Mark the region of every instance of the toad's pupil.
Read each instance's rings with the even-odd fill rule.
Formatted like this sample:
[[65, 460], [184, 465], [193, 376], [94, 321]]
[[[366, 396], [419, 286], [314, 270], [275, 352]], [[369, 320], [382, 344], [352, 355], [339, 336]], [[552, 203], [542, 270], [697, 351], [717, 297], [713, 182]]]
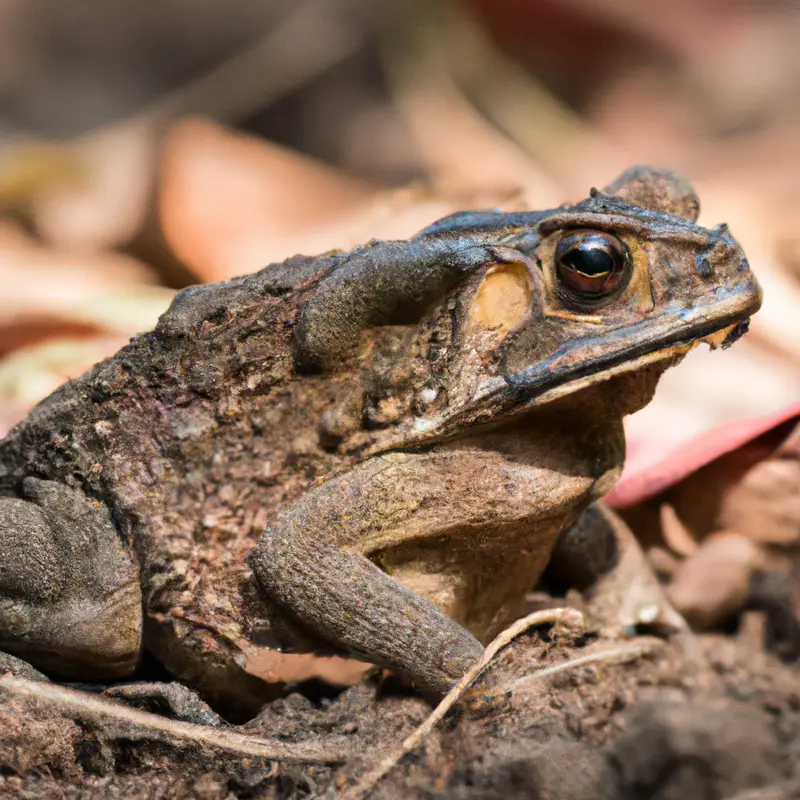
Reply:
[[557, 246], [555, 254], [556, 276], [559, 291], [566, 302], [575, 301], [592, 303], [609, 298], [622, 288], [629, 274], [627, 252], [624, 244], [611, 235], [591, 232], [576, 232], [561, 239]]
[[604, 248], [596, 245], [584, 244], [576, 247], [562, 256], [562, 264], [584, 275], [591, 277], [598, 277], [612, 272], [615, 267], [615, 258]]

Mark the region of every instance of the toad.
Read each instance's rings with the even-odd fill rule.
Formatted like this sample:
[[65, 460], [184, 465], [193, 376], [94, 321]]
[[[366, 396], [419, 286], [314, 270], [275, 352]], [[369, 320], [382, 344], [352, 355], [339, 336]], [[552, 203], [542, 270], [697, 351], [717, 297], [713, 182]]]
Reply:
[[54, 678], [115, 681], [133, 673], [144, 651], [216, 704], [237, 705], [265, 695], [264, 653], [273, 650], [342, 653], [391, 668], [426, 692], [443, 693], [481, 656], [484, 644], [514, 618], [564, 532], [616, 481], [624, 456], [623, 417], [649, 402], [659, 376], [701, 339], [724, 347], [740, 337], [760, 303], [760, 291], [742, 251], [725, 227], [697, 227], [698, 200], [687, 182], [665, 170], [639, 166], [577, 205], [536, 212], [462, 212], [443, 219], [405, 241], [372, 241], [352, 251], [294, 258], [242, 278], [181, 291], [155, 328], [42, 401], [0, 444], [0, 647]]

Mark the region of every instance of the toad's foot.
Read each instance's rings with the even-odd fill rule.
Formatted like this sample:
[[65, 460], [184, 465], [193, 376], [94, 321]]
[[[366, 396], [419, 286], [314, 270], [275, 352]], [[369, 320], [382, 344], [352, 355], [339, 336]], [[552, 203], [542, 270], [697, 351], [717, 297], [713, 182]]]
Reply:
[[137, 572], [123, 546], [106, 507], [61, 484], [27, 477], [22, 483], [22, 498], [0, 498], [0, 648], [27, 660], [49, 675], [78, 680], [102, 680], [123, 677], [132, 672], [139, 658], [141, 635], [141, 594]]
[[684, 634], [689, 630], [686, 621], [673, 607], [634, 535], [622, 519], [601, 502], [597, 502], [586, 510], [577, 522], [563, 534], [553, 555], [549, 570], [563, 581], [583, 592], [590, 620], [608, 636], [633, 635], [638, 632], [647, 631], [660, 634]]

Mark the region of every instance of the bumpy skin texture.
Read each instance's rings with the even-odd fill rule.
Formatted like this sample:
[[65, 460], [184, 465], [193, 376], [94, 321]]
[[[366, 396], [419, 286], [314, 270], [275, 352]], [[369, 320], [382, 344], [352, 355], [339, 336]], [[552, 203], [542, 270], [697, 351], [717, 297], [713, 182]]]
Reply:
[[[559, 535], [612, 484], [624, 456], [621, 417], [648, 402], [659, 374], [699, 338], [743, 325], [761, 297], [743, 255], [724, 228], [709, 232], [692, 224], [697, 202], [687, 185], [665, 172], [638, 168], [616, 182], [617, 198], [596, 194], [577, 206], [545, 212], [468, 212], [448, 217], [406, 242], [373, 242], [348, 254], [295, 258], [244, 278], [182, 291], [156, 328], [43, 401], [0, 447], [0, 528], [0, 646], [58, 676], [117, 677], [136, 663], [138, 590], [141, 585], [144, 645], [179, 678], [221, 705], [257, 704], [265, 688], [251, 668], [261, 646], [345, 651], [391, 667], [429, 691], [442, 692], [482, 653], [482, 643], [514, 617], [526, 591], [543, 569]], [[561, 239], [579, 230], [614, 234], [627, 252], [626, 282], [602, 304], [578, 307], [560, 285], [553, 252]], [[108, 625], [92, 630], [75, 597], [127, 620], [110, 666], [97, 659], [97, 645]], [[49, 611], [72, 609], [71, 641], [55, 641]], [[26, 559], [19, 539], [42, 542], [34, 559]], [[40, 498], [63, 493], [63, 514]], [[80, 661], [81, 637], [89, 643]]]

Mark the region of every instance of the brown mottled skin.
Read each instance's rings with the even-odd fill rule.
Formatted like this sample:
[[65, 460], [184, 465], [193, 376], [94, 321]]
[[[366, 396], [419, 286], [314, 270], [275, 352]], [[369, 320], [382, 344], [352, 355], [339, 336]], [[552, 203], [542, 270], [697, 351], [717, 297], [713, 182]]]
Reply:
[[[133, 673], [144, 647], [179, 678], [222, 706], [244, 705], [264, 696], [264, 683], [251, 673], [254, 655], [267, 646], [349, 653], [390, 667], [429, 692], [443, 692], [481, 655], [483, 643], [515, 617], [526, 592], [544, 569], [560, 535], [613, 483], [624, 457], [622, 417], [648, 403], [660, 373], [698, 340], [730, 329], [732, 342], [760, 303], [760, 292], [740, 249], [723, 228], [711, 231], [694, 226], [698, 200], [685, 182], [662, 170], [636, 167], [612, 185], [616, 198], [597, 193], [579, 205], [542, 212], [469, 212], [446, 218], [408, 241], [373, 242], [350, 253], [294, 258], [253, 275], [181, 292], [155, 328], [43, 401], [0, 445], [0, 598], [0, 647], [55, 677], [89, 680], [117, 679]], [[594, 303], [565, 290], [555, 265], [558, 243], [578, 230], [611, 233], [626, 253], [620, 287]]]

